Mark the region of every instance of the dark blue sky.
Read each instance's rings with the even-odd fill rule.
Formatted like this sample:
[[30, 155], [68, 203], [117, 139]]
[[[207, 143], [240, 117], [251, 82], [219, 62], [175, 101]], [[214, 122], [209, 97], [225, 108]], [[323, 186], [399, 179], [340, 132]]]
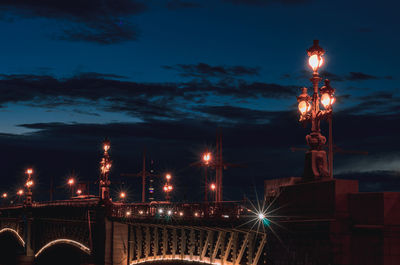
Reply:
[[310, 86], [306, 50], [315, 38], [326, 51], [325, 63], [321, 70], [322, 76], [331, 79], [339, 100], [335, 106], [334, 135], [335, 143], [343, 149], [368, 150], [369, 156], [336, 155], [335, 172], [345, 177], [365, 176], [364, 190], [397, 190], [399, 175], [399, 83], [400, 35], [398, 14], [399, 4], [395, 1], [230, 0], [198, 1], [62, 0], [54, 1], [10, 0], [0, 2], [0, 27], [2, 39], [0, 57], [0, 127], [4, 167], [10, 183], [21, 181], [23, 168], [29, 164], [37, 168], [44, 187], [51, 175], [60, 181], [74, 169], [85, 179], [95, 179], [99, 155], [98, 144], [105, 135], [115, 144], [115, 174], [126, 171], [139, 171], [139, 156], [145, 145], [157, 163], [157, 170], [176, 170], [182, 186], [200, 183], [200, 171], [186, 172], [178, 170], [197, 158], [198, 152], [213, 144], [217, 127], [223, 127], [225, 156], [234, 162], [247, 164], [247, 168], [227, 170], [225, 183], [234, 191], [243, 185], [243, 176], [251, 177], [253, 185], [259, 186], [263, 179], [302, 174], [303, 153], [290, 153], [290, 146], [305, 146], [304, 137], [308, 131], [297, 124], [296, 99], [302, 86]]

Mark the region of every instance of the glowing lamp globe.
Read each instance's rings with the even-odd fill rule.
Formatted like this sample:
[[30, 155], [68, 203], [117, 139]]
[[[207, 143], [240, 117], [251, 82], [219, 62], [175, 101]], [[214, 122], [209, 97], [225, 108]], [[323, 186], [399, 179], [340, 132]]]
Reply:
[[27, 174], [29, 175], [33, 173], [33, 170], [30, 168], [29, 167], [26, 171], [26, 175]]
[[171, 174], [166, 174], [166, 179], [169, 180], [171, 179]]
[[303, 115], [308, 112], [311, 108], [311, 105], [307, 102], [303, 100], [299, 102], [298, 107], [299, 110], [302, 115]]
[[322, 66], [323, 62], [324, 62], [322, 57], [317, 55], [318, 54], [315, 54], [309, 57], [309, 64], [310, 66], [313, 70], [315, 72]]
[[321, 97], [321, 102], [325, 109], [329, 108], [335, 101], [335, 98], [330, 95], [327, 93], [323, 93]]

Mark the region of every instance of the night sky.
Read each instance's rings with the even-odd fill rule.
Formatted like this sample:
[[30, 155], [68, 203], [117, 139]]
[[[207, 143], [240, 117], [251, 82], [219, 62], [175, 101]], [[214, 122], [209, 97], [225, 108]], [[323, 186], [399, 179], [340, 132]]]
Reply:
[[[202, 169], [187, 166], [200, 159], [201, 152], [215, 145], [216, 132], [219, 127], [223, 134], [224, 160], [240, 166], [224, 170], [224, 199], [231, 200], [254, 195], [255, 190], [262, 194], [264, 179], [302, 175], [305, 152], [291, 152], [290, 147], [306, 147], [305, 136], [309, 131], [298, 123], [297, 100], [301, 87], [310, 85], [311, 71], [308, 67], [306, 50], [315, 38], [326, 51], [325, 63], [320, 71], [322, 78], [329, 78], [336, 89], [337, 101], [334, 106], [334, 144], [345, 150], [367, 151], [368, 155], [336, 153], [334, 163], [334, 174], [339, 178], [359, 179], [362, 191], [400, 191], [400, 105], [399, 86], [400, 32], [398, 12], [400, 5], [397, 1], [240, 0], [164, 1], [100, 0], [0, 0], [1, 49], [0, 54], [0, 101], [1, 191], [13, 192], [24, 182], [24, 170], [29, 166], [35, 168], [36, 198], [48, 199], [50, 178], [54, 179], [58, 199], [67, 194], [65, 187], [66, 177], [74, 172], [80, 180], [95, 182], [98, 176], [102, 141], [107, 135], [112, 143], [111, 155], [114, 162], [111, 174], [114, 193], [125, 183], [131, 200], [140, 200], [140, 179], [120, 177], [120, 173], [138, 173], [141, 169], [141, 155], [145, 147], [156, 173], [173, 172], [176, 199], [202, 200]], [[322, 123], [323, 134], [327, 135], [327, 123]], [[161, 194], [161, 186], [155, 186], [156, 190]]]

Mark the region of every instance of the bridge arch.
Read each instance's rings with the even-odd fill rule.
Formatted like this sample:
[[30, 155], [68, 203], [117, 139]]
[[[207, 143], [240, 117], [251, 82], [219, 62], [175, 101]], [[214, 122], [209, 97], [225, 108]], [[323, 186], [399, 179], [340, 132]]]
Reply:
[[39, 257], [45, 250], [53, 246], [60, 244], [65, 244], [70, 245], [79, 249], [83, 252], [89, 255], [91, 254], [91, 250], [88, 247], [81, 243], [74, 240], [68, 239], [57, 239], [50, 242], [45, 245], [35, 254], [35, 258]]
[[0, 234], [5, 233], [11, 233], [18, 241], [22, 246], [23, 247], [25, 246], [25, 242], [21, 236], [19, 235], [17, 231], [11, 228], [4, 228], [0, 229]]

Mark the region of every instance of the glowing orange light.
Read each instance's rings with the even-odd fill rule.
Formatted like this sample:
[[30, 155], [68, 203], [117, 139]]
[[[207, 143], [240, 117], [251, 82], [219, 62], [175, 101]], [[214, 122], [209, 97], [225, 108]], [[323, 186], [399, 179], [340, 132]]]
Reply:
[[79, 195], [83, 194], [82, 193], [82, 190], [80, 189], [79, 189], [75, 192]]
[[216, 189], [216, 185], [213, 183], [210, 185], [210, 189], [214, 191]]
[[171, 174], [167, 173], [169, 174], [166, 174], [166, 178], [168, 181], [172, 178]]
[[129, 211], [127, 211], [126, 214], [127, 217], [131, 215], [131, 212]]
[[203, 157], [203, 161], [207, 164], [210, 162], [211, 158], [211, 154], [212, 153], [208, 152], [204, 154]]
[[24, 193], [23, 189], [19, 189], [17, 193], [17, 195], [22, 196]]
[[126, 197], [126, 193], [125, 192], [121, 192], [120, 194], [120, 198], [124, 199]]
[[299, 110], [302, 115], [303, 115], [311, 109], [311, 105], [307, 102], [303, 100], [299, 102], [298, 107]]
[[110, 150], [110, 145], [108, 144], [104, 144], [103, 147], [104, 151], [107, 152], [108, 152], [109, 148]]
[[198, 217], [199, 215], [196, 211], [194, 215], [196, 217]]
[[325, 109], [329, 108], [335, 101], [335, 98], [330, 95], [327, 93], [323, 93], [321, 97], [321, 102]]
[[3, 193], [2, 196], [3, 198], [7, 198], [8, 194], [7, 193]]
[[32, 168], [28, 168], [26, 171], [26, 174], [31, 175], [33, 173], [33, 169]]
[[75, 181], [73, 178], [70, 178], [68, 181], [68, 183], [70, 186], [74, 185]]
[[139, 213], [141, 215], [144, 213], [143, 210], [140, 210]]
[[310, 56], [309, 60], [309, 64], [315, 73], [318, 69], [320, 68], [318, 67], [321, 67], [323, 63], [323, 59], [322, 56], [319, 56], [315, 54], [311, 56]]
[[168, 189], [167, 187], [168, 191], [170, 191], [174, 188], [170, 185], [168, 185]]
[[183, 212], [179, 212], [179, 216], [183, 216], [185, 214]]
[[166, 193], [168, 190], [168, 186], [164, 186], [163, 189]]
[[34, 182], [32, 180], [28, 180], [30, 181], [27, 181], [25, 185], [29, 188], [29, 187], [33, 186]]

